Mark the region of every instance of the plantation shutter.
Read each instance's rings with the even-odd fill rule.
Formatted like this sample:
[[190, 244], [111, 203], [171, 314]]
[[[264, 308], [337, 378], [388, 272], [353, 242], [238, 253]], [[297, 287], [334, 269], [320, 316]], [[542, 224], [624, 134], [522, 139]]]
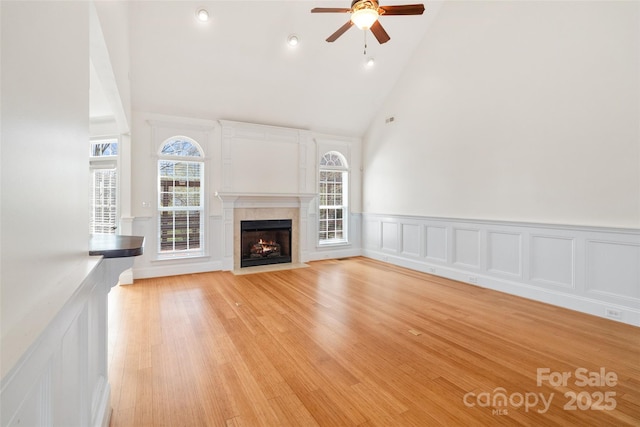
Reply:
[[115, 234], [117, 226], [117, 169], [112, 166], [105, 168], [91, 168], [91, 174], [90, 217], [90, 234]]

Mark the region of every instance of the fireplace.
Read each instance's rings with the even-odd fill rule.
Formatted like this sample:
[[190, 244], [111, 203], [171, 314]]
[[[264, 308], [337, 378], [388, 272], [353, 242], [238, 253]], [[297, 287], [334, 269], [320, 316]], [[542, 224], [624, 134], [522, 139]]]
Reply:
[[291, 259], [290, 263], [280, 264], [279, 268], [284, 268], [298, 266], [307, 259], [306, 250], [309, 241], [308, 234], [309, 206], [312, 200], [317, 197], [317, 193], [230, 193], [216, 192], [216, 196], [222, 201], [223, 209], [223, 231], [221, 244], [222, 254], [222, 269], [237, 272], [243, 270], [241, 264], [242, 253], [241, 240], [241, 223], [250, 220], [277, 220], [285, 218], [291, 219], [291, 243], [289, 249]]
[[240, 222], [240, 232], [241, 253], [240, 268], [248, 267], [292, 262], [292, 219], [277, 219], [275, 220], [244, 220]]

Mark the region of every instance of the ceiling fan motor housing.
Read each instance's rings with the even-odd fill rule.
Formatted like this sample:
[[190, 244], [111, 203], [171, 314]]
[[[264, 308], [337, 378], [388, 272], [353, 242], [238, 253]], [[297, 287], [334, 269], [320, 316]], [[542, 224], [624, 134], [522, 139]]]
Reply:
[[351, 4], [351, 12], [352, 12], [363, 9], [372, 9], [378, 11], [379, 15], [382, 10], [378, 10], [379, 6], [378, 2], [375, 0], [354, 0]]

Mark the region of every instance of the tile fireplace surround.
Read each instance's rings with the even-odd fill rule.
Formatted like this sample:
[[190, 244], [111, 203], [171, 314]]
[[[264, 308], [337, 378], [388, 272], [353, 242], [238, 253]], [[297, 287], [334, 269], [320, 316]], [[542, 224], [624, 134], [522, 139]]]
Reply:
[[223, 221], [224, 225], [223, 242], [223, 270], [240, 270], [240, 221], [247, 220], [292, 219], [292, 266], [307, 261], [308, 224], [309, 204], [317, 194], [311, 193], [297, 193], [293, 194], [275, 193], [228, 193], [216, 192], [216, 196], [223, 202]]

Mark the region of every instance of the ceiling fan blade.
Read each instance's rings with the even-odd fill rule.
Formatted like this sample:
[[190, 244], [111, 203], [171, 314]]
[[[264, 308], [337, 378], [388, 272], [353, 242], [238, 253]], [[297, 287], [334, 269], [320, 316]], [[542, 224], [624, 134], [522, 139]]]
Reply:
[[425, 9], [423, 4], [413, 4], [409, 5], [384, 6], [378, 7], [384, 11], [384, 15], [422, 15]]
[[390, 37], [377, 19], [372, 25], [370, 29], [380, 44], [386, 43], [386, 42], [390, 40]]
[[339, 37], [347, 31], [353, 24], [351, 20], [350, 20], [346, 23], [330, 36], [325, 40], [328, 42], [333, 42]]
[[349, 8], [320, 8], [316, 7], [318, 8], [313, 8], [310, 13], [346, 13], [351, 11], [351, 9]]

